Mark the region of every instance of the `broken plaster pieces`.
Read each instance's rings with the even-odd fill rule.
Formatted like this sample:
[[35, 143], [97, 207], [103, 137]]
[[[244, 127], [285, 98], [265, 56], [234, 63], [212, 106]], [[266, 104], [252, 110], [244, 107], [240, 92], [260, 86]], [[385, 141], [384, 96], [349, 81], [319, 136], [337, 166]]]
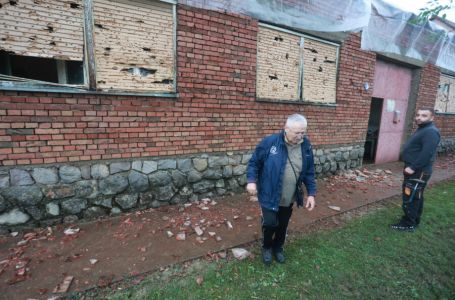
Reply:
[[56, 286], [53, 291], [53, 293], [66, 293], [69, 289], [72, 282], [74, 278], [74, 276], [66, 276], [63, 281]]
[[239, 260], [242, 260], [246, 258], [250, 255], [250, 252], [243, 248], [233, 248], [231, 250], [235, 258]]
[[80, 229], [78, 227], [70, 228], [72, 227], [65, 229], [64, 232], [65, 235], [73, 235], [79, 233]]

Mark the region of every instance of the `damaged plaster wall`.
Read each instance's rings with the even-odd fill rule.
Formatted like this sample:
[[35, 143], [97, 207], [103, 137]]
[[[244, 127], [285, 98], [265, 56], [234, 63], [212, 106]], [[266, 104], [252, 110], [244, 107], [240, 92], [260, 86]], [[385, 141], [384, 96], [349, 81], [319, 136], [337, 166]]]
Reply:
[[455, 113], [455, 78], [441, 73], [438, 92], [435, 104], [435, 109], [437, 112], [448, 113]]
[[13, 54], [26, 56], [50, 58], [65, 60], [82, 61], [84, 44], [83, 33], [83, 5], [82, 0], [19, 0], [3, 1], [0, 1], [0, 49]]
[[110, 89], [119, 90], [172, 92], [174, 88], [174, 62], [173, 11], [172, 5], [153, 1], [122, 1], [94, 0], [94, 32], [97, 78], [97, 87], [103, 90]]
[[260, 27], [258, 34], [257, 67], [257, 97], [259, 98], [289, 100], [298, 101], [300, 93], [298, 88], [300, 63], [300, 37], [295, 35], [266, 28]]
[[[323, 42], [296, 34], [272, 29], [270, 28], [260, 27], [258, 34], [257, 77], [257, 98], [291, 101], [297, 101], [301, 100], [314, 102], [329, 103], [336, 103], [336, 85], [338, 50], [338, 45]], [[299, 89], [300, 73], [303, 73], [303, 100]]]
[[303, 99], [307, 101], [329, 103], [336, 103], [336, 83], [337, 61], [337, 46], [305, 38], [303, 51], [304, 51]]

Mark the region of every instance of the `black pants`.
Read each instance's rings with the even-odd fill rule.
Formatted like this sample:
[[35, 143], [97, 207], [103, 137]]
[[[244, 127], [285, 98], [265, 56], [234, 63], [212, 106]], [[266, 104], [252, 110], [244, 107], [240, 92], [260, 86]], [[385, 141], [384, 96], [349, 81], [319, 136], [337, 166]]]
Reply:
[[277, 212], [272, 210], [266, 209], [261, 207], [262, 211], [262, 221], [263, 243], [263, 247], [268, 249], [272, 247], [274, 251], [282, 251], [286, 239], [287, 229], [292, 212], [292, 204], [290, 207], [286, 207], [280, 206]]
[[[403, 202], [402, 207], [404, 214], [401, 220], [401, 223], [406, 226], [414, 226], [419, 225], [421, 217], [423, 211], [424, 197], [423, 195], [426, 184], [431, 176], [431, 173], [421, 172], [417, 172], [411, 175], [404, 175], [404, 178], [402, 186], [402, 198]], [[416, 188], [416, 182], [410, 179], [420, 179], [426, 182], [424, 183], [419, 183]]]

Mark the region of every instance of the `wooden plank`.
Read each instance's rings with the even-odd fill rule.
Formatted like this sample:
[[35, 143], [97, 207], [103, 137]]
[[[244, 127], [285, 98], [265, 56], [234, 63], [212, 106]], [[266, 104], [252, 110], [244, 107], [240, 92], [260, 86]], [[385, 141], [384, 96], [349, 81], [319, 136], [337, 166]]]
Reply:
[[87, 57], [86, 62], [88, 78], [87, 77], [88, 82], [89, 90], [96, 90], [97, 86], [96, 77], [96, 66], [94, 45], [93, 20], [93, 0], [85, 0], [84, 15], [84, 25], [85, 47]]

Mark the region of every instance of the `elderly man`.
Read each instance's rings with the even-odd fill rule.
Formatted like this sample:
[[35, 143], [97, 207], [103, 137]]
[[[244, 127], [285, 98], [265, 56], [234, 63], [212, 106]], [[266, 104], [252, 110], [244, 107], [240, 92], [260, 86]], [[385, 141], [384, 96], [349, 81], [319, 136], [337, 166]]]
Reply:
[[434, 112], [433, 108], [422, 108], [417, 110], [415, 118], [415, 122], [419, 128], [415, 132], [405, 144], [402, 153], [402, 159], [404, 163], [404, 178], [402, 188], [403, 211], [404, 215], [398, 223], [391, 225], [391, 228], [400, 231], [413, 231], [419, 225], [423, 209], [423, 193], [426, 185], [432, 173], [432, 165], [435, 160], [436, 152], [440, 139], [440, 133], [437, 127], [433, 124]]
[[314, 208], [315, 204], [316, 187], [314, 171], [314, 161], [311, 144], [305, 134], [307, 126], [307, 121], [303, 115], [294, 114], [288, 117], [284, 128], [281, 132], [266, 137], [258, 144], [254, 153], [248, 164], [247, 173], [247, 192], [252, 195], [257, 195], [262, 212], [262, 231], [263, 235], [262, 252], [263, 262], [267, 265], [271, 264], [273, 253], [277, 262], [284, 263], [285, 259], [283, 251], [289, 220], [291, 216], [293, 203], [297, 202], [297, 207], [304, 206], [302, 184], [304, 184], [308, 194], [305, 207], [310, 211]]

